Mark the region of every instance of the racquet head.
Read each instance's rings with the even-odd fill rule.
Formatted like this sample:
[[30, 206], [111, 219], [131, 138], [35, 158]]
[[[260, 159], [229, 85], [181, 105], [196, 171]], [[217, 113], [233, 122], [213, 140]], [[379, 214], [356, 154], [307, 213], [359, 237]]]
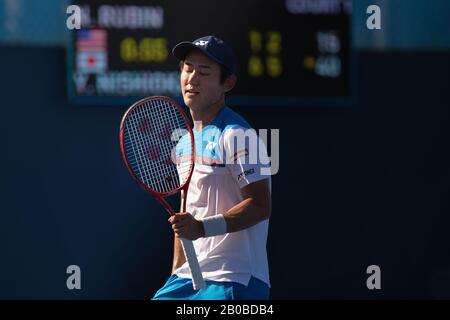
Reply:
[[124, 115], [120, 127], [120, 142], [122, 154], [129, 171], [142, 187], [154, 195], [160, 197], [165, 197], [187, 187], [191, 176], [194, 164], [194, 138], [189, 120], [182, 108], [174, 101], [166, 97], [157, 96], [143, 99], [133, 104]]

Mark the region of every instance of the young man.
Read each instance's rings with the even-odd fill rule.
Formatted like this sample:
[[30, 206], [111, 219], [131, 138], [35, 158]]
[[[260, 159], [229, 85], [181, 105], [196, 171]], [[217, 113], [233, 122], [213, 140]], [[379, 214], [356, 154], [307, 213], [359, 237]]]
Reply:
[[[266, 246], [269, 219], [271, 212], [271, 196], [270, 175], [261, 174], [262, 166], [259, 161], [252, 161], [251, 152], [257, 152], [258, 139], [240, 145], [236, 140], [243, 139], [250, 126], [244, 119], [225, 105], [225, 94], [233, 88], [236, 82], [236, 64], [233, 52], [222, 40], [213, 36], [206, 36], [191, 42], [181, 42], [173, 48], [172, 53], [180, 62], [181, 73], [180, 77], [182, 95], [194, 122], [194, 133], [196, 149], [196, 160], [187, 195], [186, 212], [179, 213], [168, 219], [175, 233], [172, 275], [163, 287], [158, 291], [153, 299], [240, 299], [253, 300], [269, 298], [269, 276]], [[206, 283], [205, 287], [197, 291], [193, 290], [190, 270], [186, 262], [179, 237], [193, 240], [202, 273]]]

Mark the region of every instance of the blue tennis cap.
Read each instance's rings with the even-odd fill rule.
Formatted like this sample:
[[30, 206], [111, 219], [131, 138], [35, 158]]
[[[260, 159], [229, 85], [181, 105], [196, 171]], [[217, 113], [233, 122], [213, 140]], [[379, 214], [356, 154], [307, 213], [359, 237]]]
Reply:
[[191, 50], [195, 49], [199, 49], [203, 53], [209, 58], [214, 61], [224, 66], [230, 74], [234, 74], [236, 71], [236, 60], [235, 55], [232, 49], [222, 40], [214, 36], [206, 36], [195, 40], [193, 42], [185, 41], [179, 43], [173, 48], [172, 53], [176, 58], [180, 60], [184, 60], [186, 56]]

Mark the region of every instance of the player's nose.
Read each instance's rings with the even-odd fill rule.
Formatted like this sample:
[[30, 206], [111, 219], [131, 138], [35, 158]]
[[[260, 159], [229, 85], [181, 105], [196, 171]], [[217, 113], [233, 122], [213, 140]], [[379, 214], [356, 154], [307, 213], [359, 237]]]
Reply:
[[188, 84], [192, 84], [194, 85], [198, 83], [198, 72], [195, 70], [189, 74], [187, 82]]

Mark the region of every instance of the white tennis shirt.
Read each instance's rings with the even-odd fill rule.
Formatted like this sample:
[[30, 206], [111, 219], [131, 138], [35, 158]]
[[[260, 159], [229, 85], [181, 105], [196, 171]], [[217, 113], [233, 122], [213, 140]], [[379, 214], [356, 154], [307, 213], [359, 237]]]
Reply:
[[[231, 208], [243, 200], [240, 189], [256, 181], [270, 178], [263, 168], [267, 170], [268, 164], [263, 162], [258, 155], [258, 139], [249, 138], [243, 145], [238, 140], [252, 135], [249, 124], [239, 115], [225, 106], [214, 120], [200, 131], [194, 131], [196, 154], [196, 161], [190, 183], [187, 196], [186, 210], [198, 219], [225, 213]], [[237, 282], [247, 286], [252, 275], [270, 285], [266, 246], [269, 221], [266, 219], [249, 228], [240, 231], [217, 236], [201, 238], [193, 241], [203, 276], [207, 280]], [[173, 272], [178, 276], [185, 278], [192, 278], [187, 262]], [[176, 147], [177, 159], [189, 152], [181, 147]], [[268, 156], [264, 145], [259, 144], [262, 154]]]

